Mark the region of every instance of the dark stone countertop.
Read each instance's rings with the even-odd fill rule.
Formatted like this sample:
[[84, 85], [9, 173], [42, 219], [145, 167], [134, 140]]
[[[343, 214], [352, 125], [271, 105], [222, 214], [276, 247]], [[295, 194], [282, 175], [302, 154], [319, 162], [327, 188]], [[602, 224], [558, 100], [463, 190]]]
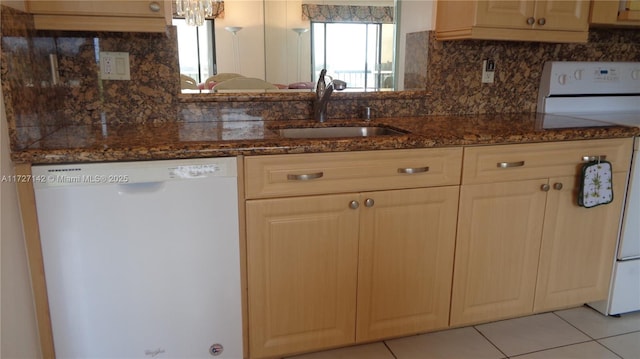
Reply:
[[[396, 118], [377, 118], [368, 122], [360, 120], [330, 120], [323, 124], [305, 120], [272, 121], [253, 118], [246, 120], [241, 118], [225, 121], [177, 121], [140, 124], [88, 125], [67, 126], [57, 130], [43, 138], [27, 145], [22, 149], [13, 151], [12, 157], [15, 162], [39, 164], [52, 163], [95, 162], [194, 158], [245, 155], [254, 155], [400, 149], [542, 142], [630, 137], [640, 135], [640, 129], [586, 121], [581, 122], [573, 118], [553, 117], [555, 128], [545, 129], [542, 122], [549, 120], [540, 114], [530, 113], [514, 114], [452, 115], [437, 115], [422, 117]], [[352, 138], [308, 139], [287, 139], [280, 136], [276, 130], [288, 127], [329, 126], [385, 126], [405, 131], [407, 135]]]

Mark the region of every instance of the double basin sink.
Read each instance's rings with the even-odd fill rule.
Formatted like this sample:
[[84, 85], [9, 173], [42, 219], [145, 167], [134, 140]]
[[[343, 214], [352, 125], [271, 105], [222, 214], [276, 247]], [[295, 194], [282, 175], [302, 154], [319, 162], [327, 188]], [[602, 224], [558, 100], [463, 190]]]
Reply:
[[394, 136], [407, 134], [406, 132], [385, 127], [379, 126], [351, 126], [341, 127], [333, 126], [331, 127], [301, 127], [280, 129], [278, 132], [281, 137], [294, 139], [315, 138], [338, 138], [361, 137], [386, 136]]

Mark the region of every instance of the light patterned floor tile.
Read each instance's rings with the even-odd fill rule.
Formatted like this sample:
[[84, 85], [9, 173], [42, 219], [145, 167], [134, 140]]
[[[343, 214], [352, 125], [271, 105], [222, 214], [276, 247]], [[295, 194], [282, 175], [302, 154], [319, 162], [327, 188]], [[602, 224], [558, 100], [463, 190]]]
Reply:
[[503, 352], [509, 356], [513, 356], [557, 347], [589, 341], [590, 338], [551, 312], [532, 316], [507, 320], [475, 326], [479, 331]]
[[640, 331], [640, 312], [625, 314], [618, 318], [617, 317], [605, 316], [598, 312], [588, 307], [581, 307], [555, 312], [555, 313], [591, 337], [596, 339], [623, 334], [635, 331]]
[[397, 359], [449, 359], [453, 358], [460, 359], [495, 359], [502, 358], [505, 356], [498, 350], [479, 333], [472, 327], [461, 328], [386, 341], [387, 344]]
[[331, 350], [306, 354], [288, 358], [292, 359], [395, 359], [383, 342], [354, 346]]
[[631, 333], [613, 337], [597, 340], [602, 344], [620, 356], [625, 359], [636, 359], [640, 358], [640, 332], [634, 332], [636, 333]]
[[513, 359], [590, 359], [620, 359], [617, 355], [595, 341], [577, 344], [541, 351], [520, 356], [510, 357]]

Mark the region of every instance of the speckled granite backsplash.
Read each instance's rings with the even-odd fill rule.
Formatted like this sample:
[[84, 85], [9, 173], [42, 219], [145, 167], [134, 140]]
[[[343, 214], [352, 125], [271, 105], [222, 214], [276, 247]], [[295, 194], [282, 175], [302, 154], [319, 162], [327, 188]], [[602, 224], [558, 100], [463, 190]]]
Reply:
[[[129, 122], [144, 122], [165, 119], [173, 113], [177, 115], [179, 84], [178, 75], [177, 36], [175, 28], [169, 26], [166, 33], [118, 33], [34, 31], [31, 16], [2, 5], [0, 16], [2, 34], [0, 67], [11, 140], [19, 137], [22, 143], [41, 138], [63, 126], [74, 124], [117, 122], [123, 119]], [[100, 51], [118, 51], [129, 52], [131, 75], [131, 81], [100, 80], [98, 56]], [[55, 86], [52, 81], [50, 54], [56, 54], [58, 63], [59, 83]]]
[[[311, 118], [313, 97], [307, 93], [295, 98], [289, 95], [264, 101], [230, 96], [215, 101], [207, 94], [179, 95], [179, 74], [176, 29], [170, 26], [164, 34], [34, 31], [31, 16], [1, 5], [0, 22], [1, 31], [0, 68], [12, 148], [19, 149], [67, 125], [160, 122], [192, 120], [197, 112], [201, 121], [231, 121], [236, 119], [297, 120]], [[407, 42], [405, 88], [421, 90], [390, 94], [382, 92], [364, 94], [336, 93], [328, 105], [329, 118], [360, 118], [364, 106], [372, 107], [374, 117], [415, 117], [436, 114], [496, 113], [534, 112], [543, 62], [553, 60], [598, 61], [640, 61], [640, 31], [636, 29], [591, 29], [588, 44], [558, 44], [490, 41], [462, 41], [436, 42], [432, 32], [408, 33]], [[97, 54], [101, 51], [125, 51], [130, 53], [131, 81], [100, 80]], [[495, 84], [481, 84], [481, 61], [487, 58], [495, 59], [497, 67]], [[52, 85], [49, 54], [56, 54], [59, 65], [60, 85]]]
[[[492, 113], [515, 112], [535, 112], [539, 85], [544, 62], [549, 61], [640, 61], [640, 29], [591, 29], [588, 44], [563, 44], [524, 42], [490, 41], [457, 41], [439, 42], [435, 41], [435, 33], [423, 33], [417, 36], [407, 37], [407, 41], [415, 39], [411, 45], [412, 51], [423, 51], [426, 36], [428, 36], [428, 60], [423, 66], [427, 73], [426, 80], [422, 87], [432, 92], [430, 100], [430, 111], [435, 114], [452, 113]], [[496, 62], [495, 82], [491, 84], [481, 84], [481, 69], [482, 59], [492, 58]], [[424, 56], [420, 54], [414, 58], [420, 59]], [[413, 58], [408, 51], [407, 58]], [[421, 87], [416, 83], [413, 87]]]

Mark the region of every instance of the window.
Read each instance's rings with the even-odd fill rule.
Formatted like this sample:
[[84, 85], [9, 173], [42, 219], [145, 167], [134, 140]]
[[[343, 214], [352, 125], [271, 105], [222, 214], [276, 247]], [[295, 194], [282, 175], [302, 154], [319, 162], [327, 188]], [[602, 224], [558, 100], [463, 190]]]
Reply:
[[315, 82], [322, 68], [327, 68], [327, 73], [339, 79], [347, 82], [347, 87], [353, 89], [376, 90], [387, 88], [393, 88], [393, 68], [394, 24], [339, 22], [312, 22], [312, 62]]
[[214, 20], [205, 20], [205, 24], [199, 27], [186, 25], [185, 19], [173, 19], [173, 23], [177, 28], [180, 73], [191, 77], [199, 83], [204, 82], [207, 78], [216, 74], [216, 58], [215, 49]]

